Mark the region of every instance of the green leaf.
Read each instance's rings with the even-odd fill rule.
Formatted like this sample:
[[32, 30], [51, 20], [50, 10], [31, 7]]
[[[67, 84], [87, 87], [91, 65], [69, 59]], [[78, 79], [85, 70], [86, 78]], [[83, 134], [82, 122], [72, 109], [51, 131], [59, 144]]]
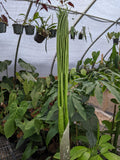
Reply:
[[48, 113], [47, 117], [46, 118], [47, 121], [52, 119], [52, 117], [53, 117], [55, 112], [58, 111], [58, 106], [57, 101], [56, 101], [49, 112]]
[[86, 120], [86, 113], [84, 108], [81, 103], [76, 97], [72, 97], [72, 99], [74, 106], [77, 110], [81, 117], [85, 120]]
[[84, 76], [86, 76], [87, 71], [85, 69], [81, 69], [81, 74]]
[[4, 126], [4, 132], [6, 137], [9, 138], [13, 135], [16, 129], [16, 127], [14, 119], [11, 119], [7, 120], [7, 121]]
[[56, 153], [53, 158], [58, 159], [60, 159], [60, 153]]
[[95, 95], [99, 103], [102, 105], [103, 96], [102, 89], [103, 88], [101, 88], [99, 83], [98, 82], [95, 88]]
[[[31, 81], [33, 81], [30, 83], [34, 82], [38, 81], [33, 77], [34, 76], [30, 73], [29, 72], [25, 73], [22, 73], [21, 76], [24, 80]], [[33, 83], [33, 84], [34, 84], [35, 83]]]
[[103, 154], [107, 152], [109, 151], [107, 150], [111, 150], [115, 148], [114, 146], [109, 143], [105, 143], [101, 145], [101, 148], [100, 153]]
[[26, 160], [31, 157], [31, 155], [35, 153], [38, 149], [38, 146], [34, 146], [32, 149], [32, 143], [30, 142], [27, 146], [23, 154], [22, 159], [22, 160]]
[[119, 110], [116, 115], [115, 118], [115, 122], [116, 122], [120, 121], [120, 110]]
[[91, 58], [88, 58], [84, 61], [84, 65], [90, 64], [92, 60]]
[[75, 112], [74, 104], [73, 103], [72, 98], [72, 94], [71, 92], [68, 96], [68, 109], [70, 120], [72, 118]]
[[37, 134], [39, 135], [41, 129], [44, 129], [44, 126], [43, 121], [42, 121], [38, 119], [34, 119], [34, 126]]
[[27, 110], [28, 106], [28, 102], [26, 101], [22, 101], [20, 104], [19, 108], [18, 106], [17, 109], [16, 118], [22, 119]]
[[112, 122], [108, 121], [109, 120], [105, 120], [101, 122], [104, 124], [105, 124], [105, 125], [109, 131], [110, 130], [112, 129]]
[[100, 51], [96, 52], [92, 52], [93, 62], [93, 63], [97, 63], [96, 62], [100, 54]]
[[98, 155], [92, 157], [88, 160], [104, 160]]
[[31, 93], [30, 96], [31, 94], [32, 101], [32, 105], [35, 107], [33, 108], [37, 107], [38, 101], [40, 98], [40, 92], [38, 92], [34, 89]]
[[46, 139], [46, 144], [48, 147], [48, 145], [53, 137], [58, 133], [58, 129], [57, 126], [53, 126], [53, 128], [52, 126], [48, 132]]
[[115, 98], [112, 98], [111, 101], [115, 104], [119, 104]]
[[6, 89], [7, 91], [11, 91], [12, 89], [9, 84], [2, 82], [0, 85], [0, 86], [2, 89]]
[[89, 94], [93, 91], [95, 87], [95, 83], [91, 82], [89, 82], [86, 86], [86, 94]]
[[16, 126], [17, 126], [23, 131], [24, 135], [23, 137], [24, 139], [29, 137], [36, 133], [36, 131], [34, 125], [34, 119], [30, 121], [26, 120], [23, 122], [19, 121], [21, 120], [16, 119], [15, 122], [16, 122]]
[[120, 98], [119, 94], [120, 94], [116, 89], [117, 88], [115, 88], [111, 85], [104, 81], [101, 82], [108, 88], [108, 89], [115, 97], [120, 104]]
[[43, 138], [40, 134], [38, 135], [39, 134], [35, 134], [31, 136], [30, 139], [31, 140], [35, 142], [43, 142]]
[[89, 160], [90, 156], [90, 152], [85, 152], [85, 154], [84, 152], [80, 158], [77, 159], [80, 160]]
[[92, 130], [88, 130], [86, 133], [86, 135], [88, 139], [89, 143], [91, 147], [95, 146], [97, 141], [96, 135]]
[[105, 143], [111, 139], [111, 136], [109, 135], [102, 135], [99, 141], [99, 145], [101, 145]]
[[8, 66], [9, 65], [13, 62], [12, 61], [6, 60], [4, 61], [0, 61], [0, 72], [2, 72], [6, 70], [7, 70]]
[[31, 90], [33, 90], [34, 82], [30, 80], [30, 81], [25, 80], [23, 83], [23, 88], [26, 95], [28, 95]]
[[29, 71], [33, 72], [37, 69], [35, 67], [28, 63], [27, 63], [20, 58], [18, 61], [19, 65], [27, 71]]
[[10, 105], [15, 101], [17, 97], [16, 93], [12, 92], [11, 92], [9, 96], [8, 107]]
[[71, 156], [70, 160], [74, 160], [82, 156], [87, 150], [87, 148], [83, 146], [77, 146], [73, 148], [72, 148], [70, 152], [70, 158]]
[[18, 141], [16, 147], [17, 150], [25, 141], [25, 139], [23, 139], [23, 135]]
[[89, 143], [91, 147], [95, 146], [97, 141], [97, 131], [98, 127], [97, 123], [98, 125], [98, 120], [95, 114], [89, 118], [85, 121], [81, 121], [83, 128], [86, 129], [87, 132], [86, 135], [88, 139]]
[[39, 12], [36, 12], [33, 17], [33, 21], [34, 20], [38, 18], [39, 18]]
[[117, 155], [113, 153], [108, 152], [108, 153], [103, 154], [103, 156], [109, 160], [120, 160], [120, 156]]

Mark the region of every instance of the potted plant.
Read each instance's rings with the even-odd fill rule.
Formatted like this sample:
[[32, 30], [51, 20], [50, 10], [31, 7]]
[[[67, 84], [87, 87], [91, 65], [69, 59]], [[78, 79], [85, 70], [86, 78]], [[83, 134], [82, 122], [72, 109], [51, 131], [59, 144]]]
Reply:
[[113, 44], [118, 45], [120, 34], [120, 32], [113, 32], [109, 33], [108, 31], [107, 36], [110, 40], [113, 38]]
[[23, 20], [19, 19], [15, 20], [17, 21], [11, 26], [13, 26], [13, 30], [15, 34], [22, 34], [23, 33], [23, 29], [24, 25], [23, 24]]
[[1, 14], [0, 21], [0, 33], [5, 33], [6, 31], [6, 26], [8, 26], [8, 20], [6, 16], [2, 15]]
[[51, 29], [49, 35], [50, 38], [52, 38], [56, 37], [56, 34], [57, 30], [55, 29]]
[[41, 26], [38, 25], [40, 24], [36, 21], [35, 21], [37, 25], [36, 26], [37, 31], [36, 32], [36, 36], [35, 34], [34, 40], [39, 43], [42, 43], [46, 37], [47, 38], [50, 34], [50, 30], [55, 28], [56, 27], [55, 23], [53, 23], [49, 25], [48, 26], [48, 21], [50, 19], [50, 15], [47, 19], [47, 20], [44, 20], [44, 18], [39, 16], [38, 14], [38, 18], [39, 18], [41, 22]]
[[74, 26], [72, 26], [70, 31], [71, 39], [75, 39], [75, 35], [77, 35], [78, 31], [75, 30]]
[[[36, 12], [33, 17], [33, 18], [28, 19], [24, 24], [23, 22], [24, 28], [25, 26], [25, 31], [26, 35], [33, 35], [34, 34], [35, 26], [31, 24], [33, 23], [32, 22], [36, 20]], [[22, 15], [24, 16], [25, 19], [25, 14], [19, 14]]]
[[23, 25], [18, 23], [15, 23], [11, 26], [13, 26], [13, 30], [15, 34], [22, 34], [23, 32]]
[[34, 34], [35, 26], [30, 24], [26, 24], [28, 25], [25, 25], [25, 31], [26, 35], [33, 35]]
[[78, 38], [78, 39], [82, 40], [83, 38], [83, 34], [84, 33], [80, 32]]

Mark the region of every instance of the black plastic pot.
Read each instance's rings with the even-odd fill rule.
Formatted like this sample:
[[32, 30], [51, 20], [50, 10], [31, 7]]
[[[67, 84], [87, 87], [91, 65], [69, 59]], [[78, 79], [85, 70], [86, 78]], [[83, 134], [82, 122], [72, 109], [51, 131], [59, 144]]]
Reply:
[[78, 39], [82, 40], [83, 38], [83, 33], [80, 32], [78, 38]]
[[75, 33], [74, 33], [70, 35], [72, 37], [70, 38], [74, 40], [75, 38]]
[[52, 38], [56, 37], [56, 34], [57, 30], [55, 29], [51, 29], [50, 32], [49, 37]]
[[46, 37], [45, 37], [41, 35], [37, 32], [36, 33], [34, 39], [37, 43], [42, 43]]
[[33, 35], [34, 33], [35, 26], [31, 25], [26, 25], [25, 28], [25, 33], [28, 35]]
[[0, 33], [5, 33], [6, 31], [6, 24], [2, 22], [0, 22]]
[[113, 44], [118, 45], [119, 40], [120, 39], [117, 38], [113, 39]]
[[23, 32], [23, 25], [21, 24], [13, 24], [13, 30], [15, 34], [22, 34]]

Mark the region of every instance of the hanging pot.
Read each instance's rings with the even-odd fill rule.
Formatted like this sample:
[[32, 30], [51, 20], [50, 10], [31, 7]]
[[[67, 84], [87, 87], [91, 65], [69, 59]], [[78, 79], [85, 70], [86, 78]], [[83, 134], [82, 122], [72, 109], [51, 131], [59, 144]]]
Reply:
[[42, 43], [46, 37], [39, 34], [38, 31], [37, 31], [35, 35], [34, 40], [38, 43]]
[[23, 32], [23, 25], [21, 24], [13, 24], [13, 30], [15, 34], [22, 34]]
[[56, 34], [57, 30], [55, 29], [51, 29], [49, 35], [50, 38], [52, 38], [56, 37]]
[[120, 39], [117, 38], [113, 39], [113, 44], [118, 45], [119, 40]]
[[83, 39], [83, 33], [80, 32], [78, 38], [79, 39]]
[[26, 25], [25, 28], [25, 33], [28, 35], [33, 35], [34, 33], [35, 26], [31, 25]]
[[74, 41], [75, 37], [75, 33], [74, 31], [72, 35], [71, 33], [71, 39], [73, 39]]
[[6, 31], [6, 24], [2, 22], [0, 22], [0, 33], [5, 33]]

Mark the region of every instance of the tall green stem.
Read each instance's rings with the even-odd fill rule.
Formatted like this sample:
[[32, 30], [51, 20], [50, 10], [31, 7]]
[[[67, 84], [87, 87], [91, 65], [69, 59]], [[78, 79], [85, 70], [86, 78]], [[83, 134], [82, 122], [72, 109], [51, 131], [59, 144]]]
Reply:
[[[16, 73], [17, 61], [19, 48], [22, 36], [22, 34], [20, 34], [17, 45], [15, 57], [14, 70], [14, 86], [16, 82]], [[25, 23], [27, 19], [32, 6], [33, 2], [30, 2], [30, 4], [27, 11], [24, 21], [24, 23]]]
[[68, 21], [68, 14], [66, 10], [64, 11], [59, 10], [58, 19], [57, 38], [57, 61], [58, 79], [58, 105], [59, 111], [58, 126], [59, 130], [60, 146], [60, 156], [61, 160], [69, 160], [69, 121], [67, 101], [68, 85], [68, 77], [69, 59], [69, 40]]

